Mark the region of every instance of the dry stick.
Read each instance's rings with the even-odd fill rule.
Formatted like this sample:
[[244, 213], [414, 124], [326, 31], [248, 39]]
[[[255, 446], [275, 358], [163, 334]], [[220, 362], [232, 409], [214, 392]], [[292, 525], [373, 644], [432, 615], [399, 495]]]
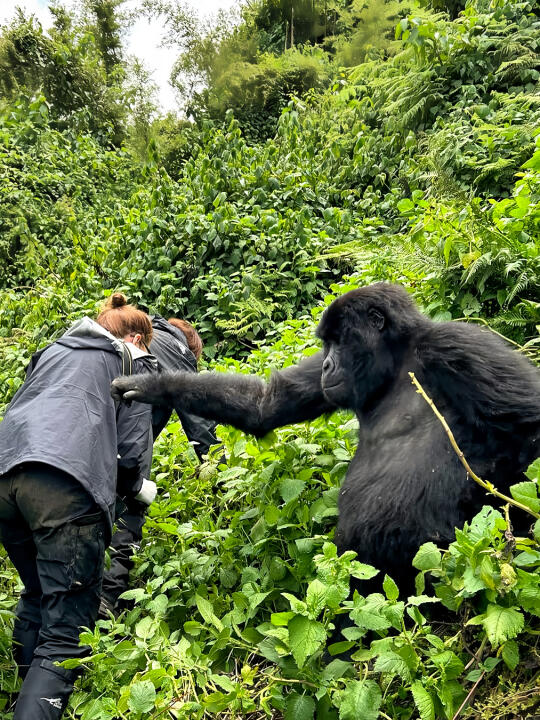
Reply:
[[477, 689], [480, 683], [485, 675], [485, 671], [483, 671], [478, 679], [474, 684], [464, 700], [459, 708], [451, 720], [457, 720], [462, 711], [470, 701]]
[[540, 514], [525, 505], [498, 491], [492, 483], [485, 481], [475, 474], [469, 465], [462, 451], [459, 447], [449, 426], [442, 414], [438, 410], [433, 401], [427, 394], [413, 372], [409, 372], [412, 382], [416, 387], [418, 392], [430, 406], [434, 413], [441, 423], [446, 433], [455, 452], [471, 478], [485, 490], [512, 505], [522, 510], [540, 520]]

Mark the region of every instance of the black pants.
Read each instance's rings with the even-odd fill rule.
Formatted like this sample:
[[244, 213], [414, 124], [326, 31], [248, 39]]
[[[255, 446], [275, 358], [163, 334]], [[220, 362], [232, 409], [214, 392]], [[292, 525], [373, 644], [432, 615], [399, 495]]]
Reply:
[[104, 515], [91, 497], [73, 477], [47, 465], [34, 463], [21, 466], [0, 478], [0, 538], [24, 585], [17, 608], [13, 635], [15, 659], [24, 680], [15, 710], [14, 720], [48, 720], [60, 718], [68, 702], [77, 673], [57, 666], [54, 662], [87, 656], [90, 648], [78, 645], [81, 628], [95, 623], [99, 606], [105, 544], [108, 528]]
[[117, 529], [112, 538], [110, 545], [111, 564], [109, 570], [105, 571], [103, 578], [102, 593], [102, 601], [99, 615], [106, 618], [109, 611], [116, 613], [121, 609], [118, 599], [120, 595], [128, 589], [129, 583], [129, 573], [133, 566], [133, 556], [138, 549], [142, 536], [142, 529], [146, 518], [147, 506], [133, 499], [126, 499], [121, 513], [116, 520]]

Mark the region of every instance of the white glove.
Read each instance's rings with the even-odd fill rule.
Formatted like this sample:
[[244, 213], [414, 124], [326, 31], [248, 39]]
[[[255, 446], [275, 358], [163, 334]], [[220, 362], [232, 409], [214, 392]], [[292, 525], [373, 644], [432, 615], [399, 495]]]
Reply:
[[157, 492], [157, 487], [155, 482], [143, 478], [143, 482], [139, 492], [134, 499], [146, 505], [150, 505], [154, 500], [156, 496]]

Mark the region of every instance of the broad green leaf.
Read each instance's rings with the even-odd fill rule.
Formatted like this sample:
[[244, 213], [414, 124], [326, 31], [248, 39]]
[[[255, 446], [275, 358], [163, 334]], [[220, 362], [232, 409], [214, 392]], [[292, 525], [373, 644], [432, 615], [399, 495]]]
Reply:
[[425, 571], [440, 567], [441, 561], [441, 553], [434, 543], [430, 542], [422, 544], [412, 561], [413, 566], [419, 570]]
[[487, 609], [482, 624], [491, 643], [494, 647], [499, 645], [506, 641], [515, 637], [521, 632], [524, 626], [524, 618], [521, 612], [513, 608], [504, 608], [498, 605], [490, 604]]
[[306, 603], [309, 611], [315, 619], [322, 611], [326, 605], [326, 600], [328, 591], [328, 587], [316, 578], [308, 586], [306, 594]]
[[315, 712], [315, 700], [310, 695], [301, 695], [293, 691], [286, 699], [285, 703], [284, 720], [312, 720]]
[[280, 492], [281, 496], [285, 503], [287, 503], [293, 500], [300, 495], [305, 487], [305, 482], [296, 478], [287, 478], [282, 481], [280, 488]]
[[350, 575], [358, 579], [362, 579], [366, 580], [375, 577], [379, 572], [379, 570], [370, 565], [353, 560], [350, 565]]
[[536, 482], [523, 482], [510, 486], [510, 492], [513, 498], [537, 513], [540, 511], [540, 498], [538, 498], [538, 487]]
[[299, 668], [303, 667], [308, 657], [318, 650], [325, 641], [327, 636], [326, 631], [323, 625], [317, 621], [306, 617], [303, 615], [297, 615], [288, 623], [289, 640], [289, 644], [294, 658]]
[[453, 652], [449, 650], [446, 650], [440, 653], [432, 655], [431, 659], [434, 664], [439, 667], [443, 675], [446, 680], [452, 680], [458, 678], [463, 671], [464, 665], [461, 659]]
[[153, 683], [149, 681], [140, 681], [135, 683], [130, 687], [130, 691], [128, 703], [130, 710], [140, 715], [149, 713], [154, 707], [156, 699], [156, 692]]
[[140, 600], [144, 598], [149, 597], [145, 590], [141, 588], [137, 588], [126, 591], [119, 596], [119, 599], [132, 600], [136, 603]]
[[211, 602], [205, 598], [197, 594], [195, 597], [196, 604], [199, 611], [206, 623], [212, 624], [219, 631], [223, 630], [223, 624], [215, 614], [213, 610], [213, 606]]
[[397, 585], [391, 577], [386, 574], [383, 583], [383, 588], [385, 593], [388, 600], [392, 601], [396, 601], [399, 596], [399, 589]]
[[339, 716], [340, 720], [377, 720], [382, 699], [382, 693], [378, 684], [371, 680], [366, 680], [360, 681], [354, 680], [347, 683], [346, 687], [341, 694], [341, 699], [339, 707]]
[[156, 624], [154, 620], [151, 616], [147, 616], [140, 620], [137, 624], [135, 628], [135, 634], [140, 638], [144, 640], [148, 639], [154, 636], [157, 629]]
[[414, 205], [413, 201], [407, 198], [402, 198], [397, 204], [397, 206], [398, 210], [402, 213], [406, 213], [411, 211], [414, 210], [415, 205]]
[[395, 652], [390, 651], [381, 653], [375, 662], [374, 671], [392, 675], [397, 675], [406, 681], [410, 681], [411, 677], [411, 672], [405, 660]]
[[158, 594], [148, 605], [148, 610], [154, 615], [160, 616], [164, 615], [167, 609], [168, 603], [168, 597], [163, 594]]
[[285, 612], [271, 613], [271, 623], [276, 626], [287, 626], [289, 622], [295, 615], [295, 613], [291, 611]]
[[504, 662], [510, 670], [514, 670], [519, 663], [520, 656], [519, 651], [519, 646], [515, 640], [508, 640], [502, 647], [501, 654]]
[[415, 681], [411, 686], [411, 691], [420, 716], [420, 720], [435, 720], [435, 710], [433, 700], [429, 693], [419, 681]]
[[266, 522], [268, 526], [273, 526], [277, 524], [279, 520], [281, 515], [280, 510], [276, 506], [272, 505], [268, 505], [265, 509], [264, 516]]
[[386, 617], [378, 612], [369, 608], [359, 607], [351, 611], [350, 614], [351, 619], [361, 628], [374, 631], [387, 629], [392, 625], [391, 621]]
[[[528, 468], [525, 474], [530, 480], [540, 484], [540, 458], [537, 458]], [[540, 156], [540, 151], [538, 151], [538, 152]]]

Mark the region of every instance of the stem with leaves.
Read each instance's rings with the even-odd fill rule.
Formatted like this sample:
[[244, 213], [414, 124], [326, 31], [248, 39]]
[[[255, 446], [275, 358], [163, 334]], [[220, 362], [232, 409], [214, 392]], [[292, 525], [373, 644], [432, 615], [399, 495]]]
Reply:
[[490, 482], [484, 480], [474, 473], [466, 459], [463, 452], [458, 445], [456, 440], [449, 426], [444, 417], [439, 411], [432, 400], [427, 394], [413, 372], [409, 372], [412, 382], [416, 387], [418, 392], [430, 406], [434, 413], [441, 423], [448, 437], [453, 448], [469, 476], [479, 485], [484, 489], [490, 493], [501, 499], [505, 502], [522, 510], [540, 520], [540, 515], [525, 505], [502, 493]]

